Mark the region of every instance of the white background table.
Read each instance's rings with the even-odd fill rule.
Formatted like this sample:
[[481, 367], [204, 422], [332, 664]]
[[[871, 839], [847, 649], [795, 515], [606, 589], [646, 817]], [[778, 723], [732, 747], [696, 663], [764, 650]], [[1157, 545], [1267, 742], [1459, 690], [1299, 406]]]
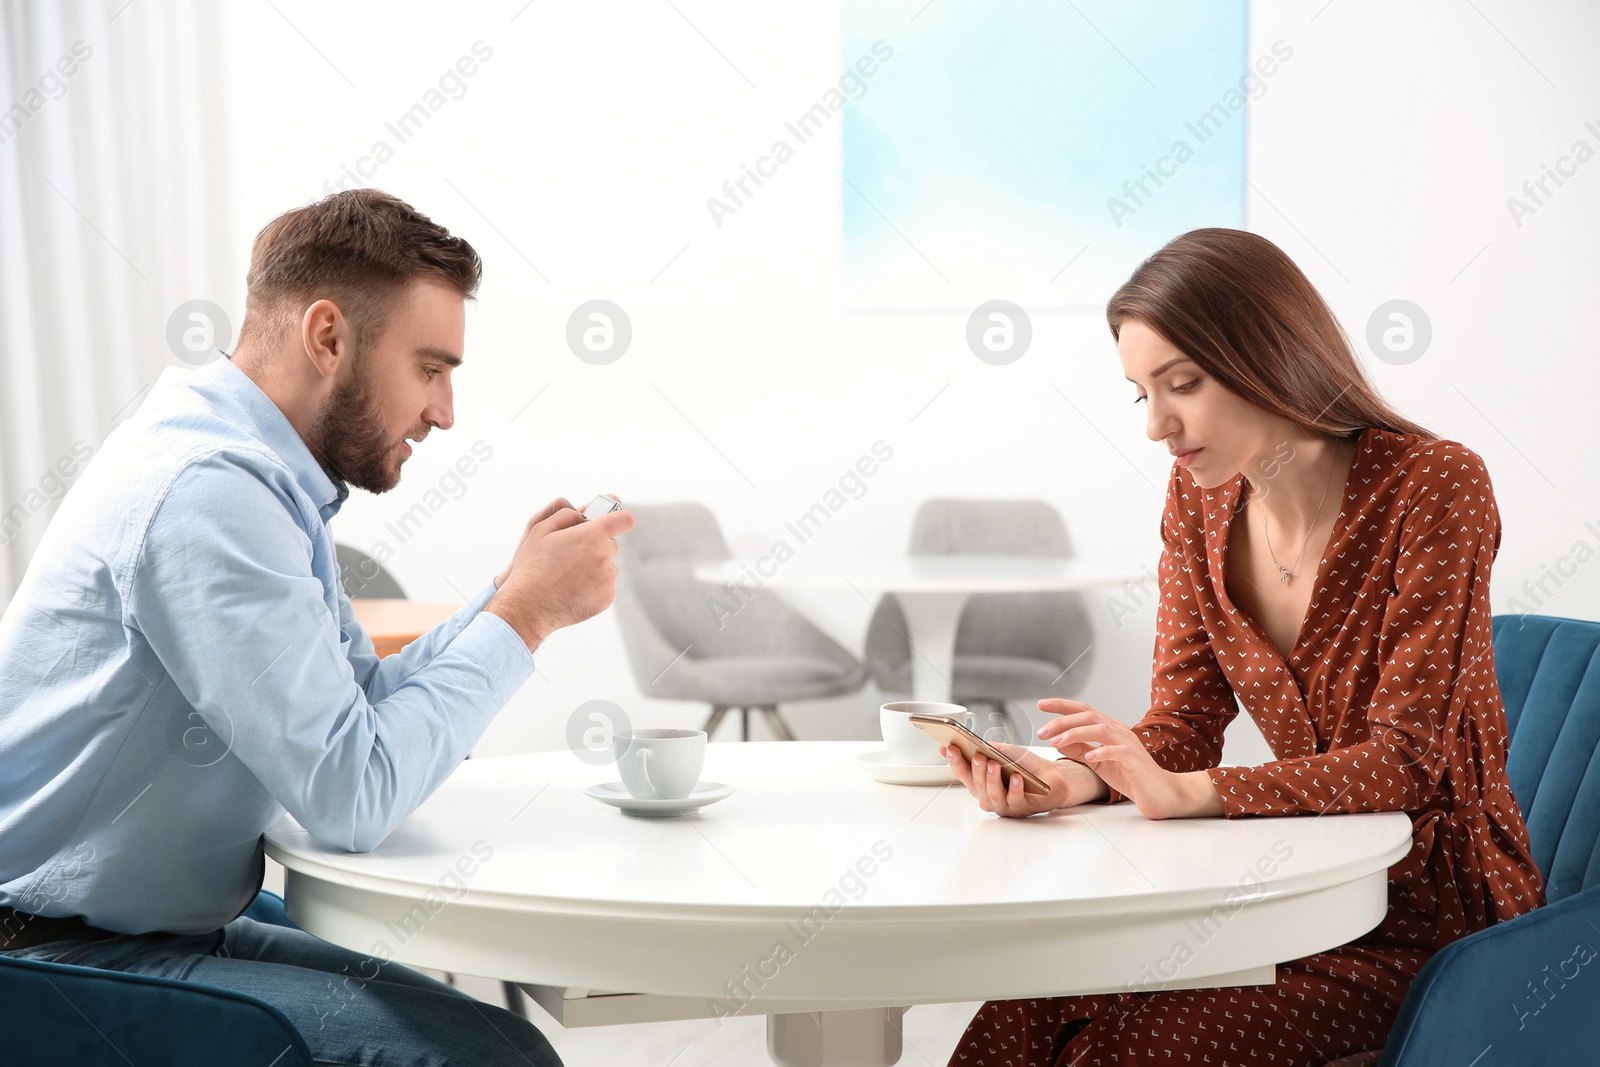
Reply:
[[782, 564], [758, 569], [757, 562], [733, 559], [703, 563], [693, 570], [694, 578], [702, 582], [784, 590], [850, 589], [862, 593], [893, 593], [902, 605], [912, 649], [913, 696], [920, 700], [950, 701], [955, 639], [962, 610], [972, 595], [982, 593], [1064, 591], [1110, 587], [1140, 581], [1148, 569], [1129, 563], [1050, 557], [956, 555], [893, 555], [828, 559], [801, 555]]
[[898, 1058], [898, 1009], [913, 1004], [1136, 989], [1270, 982], [1273, 964], [1345, 943], [1374, 927], [1385, 913], [1387, 868], [1410, 848], [1411, 826], [1405, 814], [1151, 822], [1127, 805], [1089, 807], [1026, 820], [1003, 820], [981, 812], [960, 787], [896, 787], [871, 781], [855, 757], [876, 746], [843, 742], [710, 745], [704, 779], [735, 785], [737, 793], [689, 818], [644, 821], [584, 797], [585, 786], [616, 779], [613, 767], [586, 764], [567, 752], [469, 760], [373, 853], [323, 851], [289, 819], [268, 834], [268, 853], [285, 867], [288, 914], [299, 926], [335, 944], [413, 965], [516, 981], [567, 1024], [767, 1013], [771, 1048], [778, 1063], [879, 1064]]

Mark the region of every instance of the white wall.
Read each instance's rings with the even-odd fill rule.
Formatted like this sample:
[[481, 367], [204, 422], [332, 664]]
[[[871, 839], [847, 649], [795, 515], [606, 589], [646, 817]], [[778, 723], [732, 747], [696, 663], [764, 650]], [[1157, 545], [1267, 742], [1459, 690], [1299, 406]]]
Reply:
[[[457, 599], [502, 567], [525, 517], [552, 496], [615, 492], [625, 501], [700, 500], [712, 505], [736, 551], [759, 552], [880, 438], [895, 456], [805, 550], [820, 554], [903, 549], [916, 504], [932, 495], [1043, 497], [1062, 510], [1079, 554], [1156, 559], [1167, 453], [1149, 440], [1100, 315], [1038, 312], [1031, 351], [1011, 366], [986, 365], [964, 346], [965, 314], [846, 315], [839, 310], [838, 136], [813, 140], [719, 230], [704, 202], [840, 75], [837, 5], [690, 2], [589, 5], [339, 5], [283, 0], [229, 7], [238, 286], [217, 301], [239, 311], [250, 236], [275, 213], [319, 197], [408, 108], [479, 40], [494, 51], [453, 99], [369, 178], [475, 242], [488, 266], [457, 381], [455, 428], [423, 445], [390, 495], [353, 497], [334, 527], [342, 541], [369, 548], [381, 538], [397, 549], [390, 565], [413, 598]], [[1600, 387], [1589, 321], [1600, 231], [1600, 162], [1588, 163], [1518, 228], [1505, 200], [1581, 138], [1600, 149], [1600, 74], [1585, 53], [1600, 36], [1600, 11], [1588, 4], [1313, 2], [1253, 4], [1249, 57], [1283, 39], [1295, 50], [1248, 113], [1249, 226], [1281, 244], [1321, 288], [1359, 345], [1373, 308], [1395, 297], [1419, 303], [1433, 322], [1433, 346], [1418, 362], [1396, 367], [1364, 354], [1377, 385], [1407, 414], [1486, 457], [1506, 527], [1495, 576], [1495, 607], [1600, 618], [1600, 568], [1584, 567], [1534, 599], [1521, 591], [1583, 542], [1600, 552], [1600, 490], [1592, 405]], [[560, 748], [571, 710], [595, 697], [620, 703], [637, 722], [694, 721], [702, 710], [643, 701], [629, 678], [614, 620], [605, 615], [552, 638], [539, 655], [539, 674], [496, 720], [479, 752]], [[1120, 629], [1097, 607], [1097, 671], [1084, 699], [1131, 719], [1146, 708], [1155, 610], [1147, 605]], [[633, 347], [614, 365], [590, 366], [566, 350], [563, 329], [574, 306], [600, 296], [624, 306], [634, 323]], [[495, 452], [463, 493], [403, 546], [385, 529], [480, 438]], [[791, 714], [805, 736], [871, 734], [870, 694]], [[847, 597], [829, 610], [838, 626], [865, 629], [867, 605]], [[907, 0], [901, 48], [915, 49], [917, 0]], [[1258, 738], [1229, 752], [1240, 760], [1263, 756]]]

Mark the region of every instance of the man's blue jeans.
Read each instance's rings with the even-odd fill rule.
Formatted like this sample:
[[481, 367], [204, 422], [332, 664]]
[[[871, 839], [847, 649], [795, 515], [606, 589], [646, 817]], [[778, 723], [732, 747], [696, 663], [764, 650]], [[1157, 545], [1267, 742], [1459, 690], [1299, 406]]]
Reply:
[[442, 1067], [447, 1064], [477, 1067], [561, 1067], [559, 1058], [542, 1034], [529, 1022], [502, 1008], [480, 1002], [408, 968], [334, 946], [300, 930], [270, 925], [241, 916], [219, 931], [202, 935], [123, 935], [96, 941], [59, 941], [4, 953], [8, 956], [155, 976], [233, 990], [256, 997], [280, 1010], [304, 1038], [316, 1063], [345, 1067]]

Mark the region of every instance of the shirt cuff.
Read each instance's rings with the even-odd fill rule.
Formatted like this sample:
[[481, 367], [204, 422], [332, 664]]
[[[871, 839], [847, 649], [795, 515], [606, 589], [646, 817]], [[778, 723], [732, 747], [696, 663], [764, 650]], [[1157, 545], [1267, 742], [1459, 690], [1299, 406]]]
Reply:
[[1238, 795], [1241, 787], [1248, 784], [1248, 776], [1254, 768], [1237, 766], [1208, 768], [1206, 772], [1223, 804], [1224, 809], [1223, 816], [1229, 818], [1252, 813]]
[[534, 657], [523, 640], [506, 621], [496, 614], [480, 611], [450, 645], [450, 651], [464, 653], [483, 668], [491, 692], [493, 712], [497, 713], [530, 678], [534, 670]]
[[495, 579], [491, 578], [487, 585], [468, 602], [474, 607], [476, 612], [482, 612], [489, 601], [498, 591], [494, 583]]

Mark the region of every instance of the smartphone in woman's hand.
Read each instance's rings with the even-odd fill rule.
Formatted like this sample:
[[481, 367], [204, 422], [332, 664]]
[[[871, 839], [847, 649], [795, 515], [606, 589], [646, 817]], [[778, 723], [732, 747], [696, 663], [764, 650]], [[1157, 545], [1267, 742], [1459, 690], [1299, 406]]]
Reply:
[[913, 713], [908, 716], [909, 721], [938, 741], [941, 746], [952, 746], [959, 749], [970, 765], [975, 755], [981, 755], [1001, 766], [1002, 785], [1009, 787], [1010, 775], [1014, 773], [1022, 776], [1024, 793], [1047, 795], [1051, 790], [1041, 779], [1021, 766], [1018, 762], [969, 729], [957, 719], [946, 716]]

